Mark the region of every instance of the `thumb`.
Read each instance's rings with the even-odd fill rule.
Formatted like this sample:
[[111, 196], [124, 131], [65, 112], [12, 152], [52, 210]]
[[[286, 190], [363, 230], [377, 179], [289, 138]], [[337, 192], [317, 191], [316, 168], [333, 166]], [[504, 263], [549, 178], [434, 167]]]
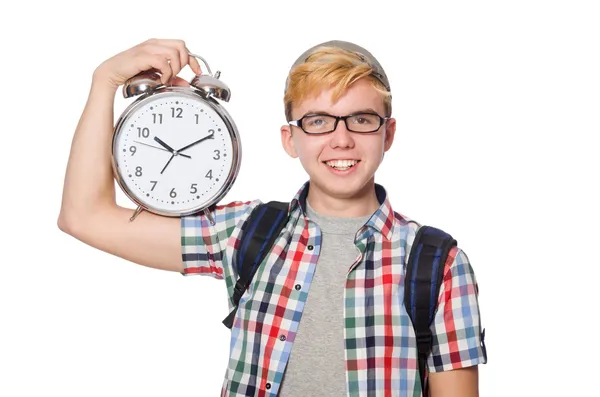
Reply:
[[188, 87], [190, 86], [189, 82], [182, 78], [178, 76], [176, 76], [172, 78], [170, 84], [173, 86], [179, 86]]

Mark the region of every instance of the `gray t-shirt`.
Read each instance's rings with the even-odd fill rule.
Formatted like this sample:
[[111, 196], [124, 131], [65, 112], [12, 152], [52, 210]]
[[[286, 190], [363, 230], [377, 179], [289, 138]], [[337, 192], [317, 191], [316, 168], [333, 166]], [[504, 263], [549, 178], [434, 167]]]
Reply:
[[332, 396], [341, 397], [346, 395], [345, 355], [344, 346], [343, 294], [348, 270], [360, 254], [354, 243], [355, 234], [369, 219], [371, 215], [355, 218], [344, 218], [321, 215], [315, 212], [307, 202], [307, 216], [318, 225], [322, 233], [322, 246], [304, 310], [278, 395], [280, 397], [317, 396], [327, 397]]

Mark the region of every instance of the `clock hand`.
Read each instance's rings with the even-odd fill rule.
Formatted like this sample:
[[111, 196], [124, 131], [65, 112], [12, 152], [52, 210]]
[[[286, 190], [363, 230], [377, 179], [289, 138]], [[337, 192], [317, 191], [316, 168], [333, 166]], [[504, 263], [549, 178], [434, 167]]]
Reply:
[[190, 147], [195, 145], [207, 139], [212, 139], [214, 136], [214, 132], [209, 135], [192, 143], [181, 148], [177, 150], [178, 153], [189, 148]]
[[[135, 143], [151, 147], [157, 149], [165, 151], [170, 151], [167, 149], [155, 146], [145, 143], [138, 141], [134, 141]], [[191, 158], [191, 156], [184, 154], [180, 154], [178, 155], [188, 158], [192, 159]]]
[[175, 154], [172, 154], [168, 161], [163, 168], [160, 173], [160, 174], [164, 174], [162, 173], [164, 172], [171, 161], [175, 156]]
[[155, 135], [154, 140], [157, 142], [162, 146], [172, 153], [174, 152], [174, 149], [173, 149], [163, 141], [159, 138], [156, 136]]

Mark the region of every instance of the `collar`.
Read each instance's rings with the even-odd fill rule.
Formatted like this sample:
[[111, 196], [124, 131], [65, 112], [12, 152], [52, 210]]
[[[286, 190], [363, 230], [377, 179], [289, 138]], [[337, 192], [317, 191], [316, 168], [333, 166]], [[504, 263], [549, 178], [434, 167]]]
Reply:
[[[379, 232], [389, 241], [391, 238], [395, 215], [390, 203], [387, 193], [384, 187], [375, 182], [375, 191], [380, 206], [373, 214], [356, 235], [359, 240], [369, 237], [374, 232]], [[290, 214], [294, 211], [299, 210], [306, 219], [306, 201], [309, 189], [310, 180], [303, 184], [289, 204], [289, 212]]]

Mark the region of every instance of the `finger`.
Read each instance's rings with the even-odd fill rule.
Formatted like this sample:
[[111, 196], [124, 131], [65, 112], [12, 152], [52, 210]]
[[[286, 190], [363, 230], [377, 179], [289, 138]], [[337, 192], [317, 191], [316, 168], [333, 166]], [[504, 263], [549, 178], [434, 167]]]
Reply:
[[170, 48], [166, 48], [165, 51], [168, 57], [170, 65], [172, 70], [173, 76], [175, 76], [181, 71], [182, 67], [180, 59], [180, 55], [178, 51], [175, 49]]
[[170, 65], [172, 71], [171, 75], [176, 76], [181, 70], [184, 65], [181, 65], [180, 59], [181, 57], [179, 53], [178, 49], [171, 47], [163, 45], [155, 44], [147, 44], [143, 50], [154, 55], [161, 55], [165, 57]]
[[189, 51], [186, 47], [185, 41], [178, 39], [149, 39], [144, 44], [154, 47], [156, 50], [156, 47], [161, 47], [175, 49], [177, 53], [179, 61], [179, 70], [183, 69], [188, 63], [189, 59], [188, 55]]
[[188, 64], [189, 65], [191, 70], [196, 74], [201, 74], [202, 72], [198, 61], [196, 57], [192, 55], [191, 56], [191, 52], [187, 47], [183, 41], [181, 43], [182, 47], [180, 51], [180, 52], [184, 58], [182, 65], [184, 64]]
[[183, 40], [179, 40], [174, 44], [177, 46], [182, 57], [182, 67], [187, 64], [195, 74], [201, 74], [202, 72], [196, 57], [192, 56], [190, 51]]
[[201, 68], [197, 59], [193, 56], [189, 55], [188, 57], [189, 59], [188, 63], [190, 67], [195, 74], [201, 74], [202, 72]]
[[172, 70], [166, 56], [162, 55], [148, 55], [146, 60], [147, 66], [146, 64], [146, 69], [154, 68], [160, 71], [161, 75], [161, 80], [163, 84], [167, 84], [173, 76]]
[[171, 85], [176, 86], [181, 86], [188, 87], [190, 86], [189, 82], [182, 78], [178, 76], [174, 76], [171, 81]]
[[168, 57], [168, 62], [171, 68], [172, 72], [172, 76], [171, 80], [180, 72], [181, 68], [180, 64], [179, 55], [177, 54], [169, 54]]
[[183, 40], [179, 40], [174, 43], [174, 44], [178, 50], [180, 56], [181, 64], [182, 68], [189, 64], [189, 54], [188, 56], [189, 51], [186, 46], [184, 41]]
[[[178, 49], [180, 57], [180, 70], [188, 64], [192, 70], [196, 74], [201, 74], [202, 70], [198, 61], [194, 56], [188, 55], [191, 53], [187, 47], [185, 41], [178, 39], [150, 39], [143, 43], [144, 45], [161, 46], [169, 47]], [[175, 75], [179, 73], [177, 72]]]

